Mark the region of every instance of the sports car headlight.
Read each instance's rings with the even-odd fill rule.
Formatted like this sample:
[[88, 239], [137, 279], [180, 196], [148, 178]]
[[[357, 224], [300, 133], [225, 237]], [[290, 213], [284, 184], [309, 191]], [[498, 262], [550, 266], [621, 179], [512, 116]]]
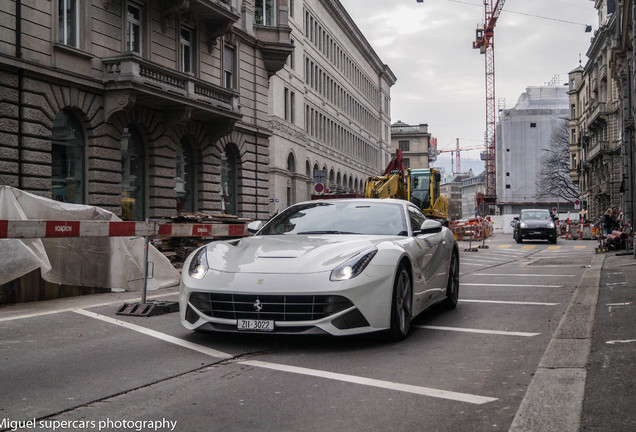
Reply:
[[331, 272], [330, 279], [332, 281], [340, 281], [354, 278], [364, 271], [364, 270], [379, 250], [375, 247], [353, 257], [337, 267]]
[[191, 277], [198, 279], [202, 279], [205, 275], [209, 267], [207, 259], [207, 247], [204, 246], [197, 251], [192, 258], [190, 262], [188, 270]]

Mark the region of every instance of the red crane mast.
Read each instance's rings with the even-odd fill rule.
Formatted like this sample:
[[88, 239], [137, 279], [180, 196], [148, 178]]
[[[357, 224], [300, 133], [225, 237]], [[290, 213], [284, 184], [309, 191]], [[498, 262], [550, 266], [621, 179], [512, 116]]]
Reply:
[[486, 169], [486, 191], [483, 202], [492, 204], [496, 203], [496, 116], [497, 110], [495, 98], [495, 67], [494, 44], [494, 29], [504, 5], [505, 0], [483, 0], [485, 13], [484, 18], [484, 27], [476, 30], [476, 40], [473, 44], [473, 49], [479, 49], [481, 54], [485, 54], [486, 109], [486, 130], [485, 135], [486, 157], [485, 163]]
[[484, 148], [483, 146], [477, 146], [465, 148], [461, 148], [460, 145], [459, 138], [456, 138], [456, 148], [454, 149], [437, 150], [437, 154], [451, 152], [451, 159], [454, 159], [453, 154], [456, 156], [454, 160], [456, 161], [455, 173], [461, 173], [461, 166], [460, 153], [461, 151], [480, 150]]

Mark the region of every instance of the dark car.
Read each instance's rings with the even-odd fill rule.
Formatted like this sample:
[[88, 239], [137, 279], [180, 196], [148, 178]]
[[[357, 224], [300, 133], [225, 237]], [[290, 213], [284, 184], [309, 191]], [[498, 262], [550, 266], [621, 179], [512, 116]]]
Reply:
[[514, 229], [513, 236], [517, 243], [522, 243], [523, 239], [542, 239], [547, 240], [553, 244], [557, 242], [557, 227], [549, 210], [539, 209], [523, 209], [518, 218], [514, 218]]

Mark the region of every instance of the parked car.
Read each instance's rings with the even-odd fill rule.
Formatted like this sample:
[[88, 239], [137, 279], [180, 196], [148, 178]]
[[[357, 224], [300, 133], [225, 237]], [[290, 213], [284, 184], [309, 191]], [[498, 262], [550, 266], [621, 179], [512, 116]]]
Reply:
[[555, 245], [557, 241], [557, 225], [553, 219], [550, 211], [543, 209], [525, 209], [520, 212], [520, 217], [515, 217], [513, 223], [514, 229], [513, 236], [517, 243], [521, 243], [525, 239], [544, 239]]
[[456, 308], [459, 292], [459, 260], [458, 247], [453, 234], [439, 222], [425, 217], [419, 208], [407, 201], [390, 199], [335, 199], [299, 203], [288, 208], [264, 225], [259, 221], [249, 223], [248, 230], [256, 232], [254, 236], [227, 241], [215, 241], [196, 250], [185, 260], [180, 291], [180, 315], [182, 323], [187, 329], [237, 332], [322, 333], [339, 336], [373, 332], [385, 332], [392, 340], [401, 340], [407, 336], [412, 318], [434, 304], [440, 303], [447, 309]]

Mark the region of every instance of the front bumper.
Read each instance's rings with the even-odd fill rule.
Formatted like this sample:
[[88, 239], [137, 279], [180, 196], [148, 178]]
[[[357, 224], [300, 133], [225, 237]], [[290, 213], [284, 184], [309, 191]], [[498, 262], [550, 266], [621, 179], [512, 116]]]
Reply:
[[555, 239], [557, 236], [556, 229], [552, 228], [523, 228], [519, 231], [522, 238], [525, 239], [546, 239], [544, 240]]
[[305, 274], [270, 274], [228, 273], [209, 271], [203, 279], [194, 279], [183, 273], [180, 291], [180, 315], [182, 324], [188, 329], [193, 329], [233, 332], [255, 332], [238, 329], [238, 322], [242, 319], [274, 320], [274, 334], [323, 333], [338, 336], [366, 333], [384, 330], [390, 328], [390, 308], [395, 268], [387, 266], [373, 266], [353, 279], [335, 282], [329, 280], [329, 272]]

